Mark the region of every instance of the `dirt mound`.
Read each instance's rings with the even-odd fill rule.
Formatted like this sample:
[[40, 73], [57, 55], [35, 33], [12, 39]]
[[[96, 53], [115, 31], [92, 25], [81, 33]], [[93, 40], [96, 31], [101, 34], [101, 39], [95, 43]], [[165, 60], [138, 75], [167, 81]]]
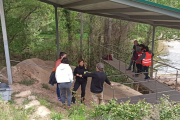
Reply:
[[[13, 91], [17, 91], [21, 90], [22, 91], [31, 89], [32, 92], [43, 94], [49, 98], [56, 98], [56, 85], [53, 87], [48, 84], [49, 80], [49, 77], [51, 73], [52, 69], [55, 65], [55, 62], [51, 61], [45, 61], [35, 58], [31, 59], [28, 59], [22, 62], [24, 62], [24, 63], [20, 63], [15, 66], [12, 67], [12, 71], [13, 81], [15, 84], [11, 85]], [[115, 87], [115, 94], [114, 94], [116, 98], [128, 97], [137, 95], [141, 95], [142, 94], [126, 86], [122, 85], [122, 86]], [[105, 84], [104, 89], [104, 96], [106, 100], [111, 99], [113, 96], [113, 90], [109, 85]], [[36, 80], [35, 84], [34, 84], [30, 86], [21, 85], [17, 82], [19, 82], [24, 79], [32, 79]], [[91, 95], [90, 88], [91, 78], [88, 78], [88, 83], [86, 89], [86, 99], [87, 101], [91, 100]], [[7, 75], [6, 68], [3, 68], [1, 71], [2, 77], [7, 80]], [[47, 86], [51, 89], [49, 90], [47, 90], [41, 87], [43, 83], [49, 85]], [[36, 66], [27, 64], [23, 64], [25, 63], [29, 63], [38, 65], [42, 65], [40, 66]], [[78, 94], [82, 94], [80, 92], [81, 89], [79, 87], [78, 92]], [[40, 67], [43, 66], [52, 67], [52, 68]], [[75, 67], [71, 66], [72, 70], [74, 70]]]

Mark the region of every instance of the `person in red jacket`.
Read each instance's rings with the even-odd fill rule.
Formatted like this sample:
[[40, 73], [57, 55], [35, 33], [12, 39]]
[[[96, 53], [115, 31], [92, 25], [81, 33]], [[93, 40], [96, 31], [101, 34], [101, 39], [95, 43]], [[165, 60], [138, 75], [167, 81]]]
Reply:
[[[59, 57], [60, 58], [56, 61], [55, 66], [55, 71], [60, 64], [61, 64], [61, 60], [67, 56], [65, 52], [60, 52]], [[56, 88], [57, 96], [58, 100], [61, 101], [60, 88], [59, 90], [58, 84], [57, 82], [57, 90]]]
[[142, 59], [142, 67], [143, 65], [142, 69], [144, 73], [145, 71], [144, 76], [145, 74], [145, 80], [150, 79], [150, 77], [148, 75], [149, 66], [151, 65], [151, 61], [153, 54], [150, 50], [149, 52], [149, 49], [146, 45], [145, 50], [146, 51], [142, 54], [141, 58], [140, 58], [135, 62], [140, 62]]

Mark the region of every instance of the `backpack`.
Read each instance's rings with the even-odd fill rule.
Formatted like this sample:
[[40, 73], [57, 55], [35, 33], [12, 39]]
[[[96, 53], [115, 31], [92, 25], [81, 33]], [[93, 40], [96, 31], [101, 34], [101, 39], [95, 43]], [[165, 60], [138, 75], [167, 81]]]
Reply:
[[57, 83], [55, 75], [55, 71], [52, 71], [51, 75], [50, 76], [49, 84], [53, 85]]

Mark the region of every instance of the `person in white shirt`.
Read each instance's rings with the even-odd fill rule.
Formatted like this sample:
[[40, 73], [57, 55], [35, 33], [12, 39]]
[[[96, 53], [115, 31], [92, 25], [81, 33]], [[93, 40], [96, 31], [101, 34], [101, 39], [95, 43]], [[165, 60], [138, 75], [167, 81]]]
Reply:
[[60, 65], [57, 67], [55, 76], [56, 76], [57, 83], [60, 83], [59, 86], [62, 96], [62, 103], [65, 104], [65, 100], [66, 94], [67, 92], [67, 95], [68, 109], [71, 105], [71, 91], [70, 89], [72, 85], [73, 81], [73, 73], [71, 67], [70, 68], [68, 60], [67, 58], [63, 58]]

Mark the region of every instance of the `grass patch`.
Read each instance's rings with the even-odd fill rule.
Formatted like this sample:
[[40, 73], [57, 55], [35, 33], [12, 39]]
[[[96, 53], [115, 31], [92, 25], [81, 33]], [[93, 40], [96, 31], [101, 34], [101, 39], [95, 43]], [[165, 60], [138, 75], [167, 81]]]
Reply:
[[63, 119], [63, 115], [59, 113], [52, 112], [51, 115], [51, 120], [59, 120]]
[[0, 113], [0, 120], [28, 120], [29, 119], [28, 116], [27, 111], [22, 108], [19, 108], [17, 109], [12, 105], [8, 103], [4, 103], [3, 101], [0, 101], [0, 109], [1, 107], [0, 111], [1, 115]]
[[27, 86], [31, 85], [35, 83], [35, 80], [33, 79], [24, 79], [20, 81], [19, 84], [23, 84]]
[[46, 90], [50, 90], [49, 86], [48, 85], [43, 83], [42, 86], [42, 88], [45, 88]]
[[48, 108], [50, 107], [50, 103], [44, 99], [39, 99], [39, 101], [41, 104], [42, 105]]
[[11, 96], [14, 97], [15, 95], [21, 93], [19, 91], [17, 92], [13, 92]]
[[16, 104], [16, 102], [12, 99], [7, 102], [10, 104]]
[[23, 102], [23, 106], [24, 105], [28, 104], [31, 100], [30, 101], [27, 97]]
[[28, 115], [32, 115], [35, 111], [36, 110], [35, 107], [36, 106], [32, 107], [31, 107], [27, 109], [27, 113]]

